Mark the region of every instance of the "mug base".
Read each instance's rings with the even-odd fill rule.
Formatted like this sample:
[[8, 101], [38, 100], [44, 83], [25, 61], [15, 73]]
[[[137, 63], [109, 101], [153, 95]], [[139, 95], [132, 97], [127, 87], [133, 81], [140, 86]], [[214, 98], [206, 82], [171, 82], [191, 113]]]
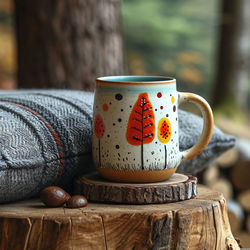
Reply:
[[102, 177], [109, 180], [117, 182], [136, 183], [148, 183], [164, 181], [170, 178], [175, 172], [177, 168], [176, 166], [175, 168], [160, 170], [152, 170], [146, 171], [148, 170], [130, 171], [125, 171], [115, 170], [103, 168], [97, 168], [97, 170]]

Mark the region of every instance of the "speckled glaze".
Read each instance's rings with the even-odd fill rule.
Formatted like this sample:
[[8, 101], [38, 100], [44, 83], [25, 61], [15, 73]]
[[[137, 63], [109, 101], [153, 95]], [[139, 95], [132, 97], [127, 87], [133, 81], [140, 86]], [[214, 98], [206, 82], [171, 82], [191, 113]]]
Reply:
[[[147, 76], [114, 76], [112, 77], [101, 77], [96, 80], [93, 129], [92, 148], [94, 164], [102, 176], [108, 179], [125, 182], [150, 182], [166, 180], [174, 173], [176, 168], [183, 160], [191, 158], [200, 153], [207, 145], [212, 135], [213, 121], [213, 117], [210, 107], [204, 99], [196, 95], [188, 93], [181, 93], [176, 90], [176, 80], [172, 78]], [[200, 139], [194, 147], [184, 152], [179, 152], [178, 121], [178, 105], [182, 102], [187, 102], [189, 101], [194, 102], [202, 111], [204, 119], [204, 129]]]

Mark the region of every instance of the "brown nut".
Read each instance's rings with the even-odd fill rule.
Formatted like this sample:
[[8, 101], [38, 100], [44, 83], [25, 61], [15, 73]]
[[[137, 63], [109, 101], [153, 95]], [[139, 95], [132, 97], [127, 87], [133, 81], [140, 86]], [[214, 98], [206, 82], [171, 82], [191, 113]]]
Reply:
[[66, 205], [69, 208], [77, 208], [86, 207], [88, 205], [88, 201], [87, 200], [84, 196], [80, 195], [75, 195], [73, 196], [69, 199], [67, 200]]
[[41, 201], [47, 206], [50, 207], [59, 207], [63, 205], [71, 196], [65, 191], [61, 188], [56, 186], [49, 186], [41, 191], [40, 196]]

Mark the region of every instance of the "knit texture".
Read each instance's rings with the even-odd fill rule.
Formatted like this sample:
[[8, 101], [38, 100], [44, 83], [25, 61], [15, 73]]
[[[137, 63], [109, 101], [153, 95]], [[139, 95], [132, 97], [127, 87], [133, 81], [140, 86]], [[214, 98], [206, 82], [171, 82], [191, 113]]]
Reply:
[[[213, 134], [210, 142], [203, 152], [194, 158], [190, 160], [184, 162], [178, 167], [177, 172], [184, 173], [189, 173], [195, 175], [200, 172], [206, 168], [218, 157], [223, 153], [229, 149], [235, 146], [235, 137], [225, 134], [218, 128], [214, 126]], [[191, 148], [198, 140], [201, 134], [203, 126], [203, 119], [200, 117], [189, 112], [184, 111], [180, 109], [178, 114], [179, 118], [179, 139], [180, 151], [182, 151]]]
[[[24, 199], [37, 196], [42, 189], [50, 185], [58, 185], [70, 191], [72, 184], [73, 178], [88, 172], [94, 170], [91, 158], [91, 133], [93, 94], [88, 92], [67, 90], [21, 90], [17, 91], [0, 91], [0, 203], [2, 203]], [[226, 135], [215, 127], [212, 139], [207, 148], [196, 158], [183, 163], [179, 166], [178, 171], [182, 172], [195, 174], [208, 166], [211, 161], [228, 149], [234, 146], [235, 140], [232, 136]], [[180, 110], [179, 116], [180, 150], [184, 150], [195, 144], [199, 137], [203, 124], [202, 118]]]
[[88, 172], [91, 167], [91, 130], [92, 110], [93, 94], [79, 91], [59, 90], [44, 91], [40, 90], [27, 91], [0, 92], [0, 202], [2, 203], [31, 197], [37, 195], [45, 187], [54, 184], [61, 186], [69, 190], [73, 177]]

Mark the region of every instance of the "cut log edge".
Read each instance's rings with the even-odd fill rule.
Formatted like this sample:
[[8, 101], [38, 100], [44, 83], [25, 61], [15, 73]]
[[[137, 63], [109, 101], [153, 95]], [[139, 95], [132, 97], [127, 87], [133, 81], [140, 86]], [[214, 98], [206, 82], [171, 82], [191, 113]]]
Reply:
[[[132, 183], [114, 183], [107, 181], [103, 179], [97, 179], [98, 175], [95, 173], [89, 174], [82, 177], [75, 183], [76, 187], [75, 191], [85, 196], [88, 200], [96, 202], [116, 203], [127, 204], [157, 204], [175, 202], [179, 201], [186, 200], [193, 198], [197, 195], [197, 178], [190, 175], [185, 175], [189, 178], [187, 180], [174, 183], [163, 182], [157, 183], [134, 184]], [[181, 173], [176, 175], [182, 175]]]

